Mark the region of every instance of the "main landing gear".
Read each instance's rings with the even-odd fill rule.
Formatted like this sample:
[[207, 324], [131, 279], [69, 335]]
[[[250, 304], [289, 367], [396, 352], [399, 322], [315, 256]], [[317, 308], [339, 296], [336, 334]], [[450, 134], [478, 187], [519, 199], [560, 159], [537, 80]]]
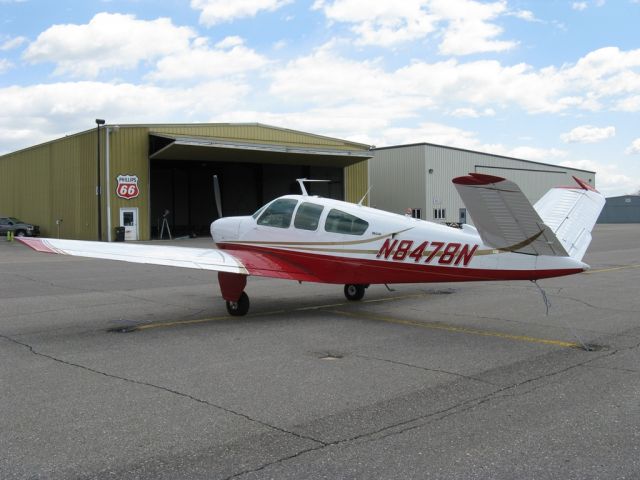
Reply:
[[240, 297], [237, 301], [226, 301], [226, 307], [229, 314], [233, 316], [243, 316], [247, 314], [250, 306], [249, 296], [243, 291]]
[[365, 289], [370, 286], [367, 284], [346, 284], [344, 288], [344, 294], [348, 301], [358, 301], [363, 298], [365, 293]]

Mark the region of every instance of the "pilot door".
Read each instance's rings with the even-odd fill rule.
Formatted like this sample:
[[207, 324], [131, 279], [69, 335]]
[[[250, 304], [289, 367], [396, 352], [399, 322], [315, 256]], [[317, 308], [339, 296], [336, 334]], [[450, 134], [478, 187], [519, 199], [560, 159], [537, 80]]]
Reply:
[[127, 208], [120, 208], [120, 226], [125, 228], [125, 241], [133, 241], [138, 240], [139, 235], [138, 230], [138, 207], [129, 207]]

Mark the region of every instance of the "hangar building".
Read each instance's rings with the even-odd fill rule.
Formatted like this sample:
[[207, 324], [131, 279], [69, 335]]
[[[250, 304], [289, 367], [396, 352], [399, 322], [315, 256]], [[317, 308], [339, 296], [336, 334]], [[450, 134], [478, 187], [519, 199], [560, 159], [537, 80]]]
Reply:
[[624, 196], [611, 197], [607, 198], [605, 205], [598, 219], [597, 223], [640, 223], [640, 195], [622, 195]]
[[268, 201], [280, 195], [300, 192], [294, 179], [303, 177], [330, 179], [331, 183], [310, 185], [310, 193], [357, 202], [367, 191], [367, 161], [372, 155], [368, 145], [259, 124], [163, 124], [159, 125], [105, 125], [15, 152], [0, 156], [0, 212], [39, 225], [43, 236], [96, 240], [99, 234], [103, 240], [113, 240], [116, 227], [125, 226], [127, 240], [146, 240], [157, 237], [162, 216], [168, 209], [168, 224], [174, 235], [207, 233], [211, 221], [217, 217], [213, 188], [213, 174], [219, 178], [223, 216], [249, 214]]
[[552, 187], [576, 184], [571, 176], [579, 177], [595, 187], [595, 172], [536, 162], [427, 143], [413, 144], [373, 149], [374, 156], [369, 162], [370, 206], [398, 213], [404, 213], [410, 207], [414, 217], [445, 223], [470, 223], [465, 206], [451, 182], [453, 178], [473, 172], [503, 177], [516, 182], [530, 201], [534, 203]]

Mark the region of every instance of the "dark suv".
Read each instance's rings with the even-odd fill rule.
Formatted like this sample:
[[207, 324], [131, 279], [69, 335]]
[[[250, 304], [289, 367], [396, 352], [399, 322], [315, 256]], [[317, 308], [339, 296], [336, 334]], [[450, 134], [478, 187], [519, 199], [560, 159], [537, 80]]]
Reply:
[[0, 217], [0, 235], [7, 235], [8, 232], [12, 231], [15, 236], [40, 236], [40, 230], [39, 226], [26, 223], [16, 218], [12, 217]]

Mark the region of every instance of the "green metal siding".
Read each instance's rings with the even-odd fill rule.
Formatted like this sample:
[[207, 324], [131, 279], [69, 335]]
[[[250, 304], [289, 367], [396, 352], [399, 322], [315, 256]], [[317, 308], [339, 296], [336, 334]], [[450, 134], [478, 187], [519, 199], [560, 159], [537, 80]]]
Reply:
[[87, 133], [66, 138], [0, 157], [0, 212], [18, 217], [25, 221], [40, 225], [42, 236], [58, 236], [56, 219], [63, 219], [59, 235], [63, 238], [96, 239], [97, 233], [96, 213], [97, 207], [95, 191], [96, 175], [96, 137]]
[[[58, 233], [56, 219], [63, 219], [60, 230], [60, 238], [97, 239], [97, 198], [96, 193], [97, 142], [96, 128], [9, 154], [0, 157], [0, 214], [11, 215], [41, 226], [42, 235], [56, 237]], [[338, 139], [257, 124], [182, 124], [178, 125], [123, 125], [117, 128], [111, 125], [101, 128], [102, 224], [103, 239], [107, 239], [107, 197], [111, 203], [111, 230], [119, 225], [119, 210], [123, 207], [137, 207], [139, 212], [139, 239], [148, 240], [150, 235], [149, 146], [149, 133], [158, 133], [210, 137], [232, 141], [342, 150], [367, 150], [368, 146]], [[367, 161], [362, 161], [345, 169], [345, 199], [358, 202], [368, 189]], [[117, 175], [136, 175], [139, 179], [140, 196], [129, 200], [119, 198], [116, 194]], [[107, 127], [109, 131], [109, 160], [110, 166], [108, 191], [106, 176], [106, 149]]]

